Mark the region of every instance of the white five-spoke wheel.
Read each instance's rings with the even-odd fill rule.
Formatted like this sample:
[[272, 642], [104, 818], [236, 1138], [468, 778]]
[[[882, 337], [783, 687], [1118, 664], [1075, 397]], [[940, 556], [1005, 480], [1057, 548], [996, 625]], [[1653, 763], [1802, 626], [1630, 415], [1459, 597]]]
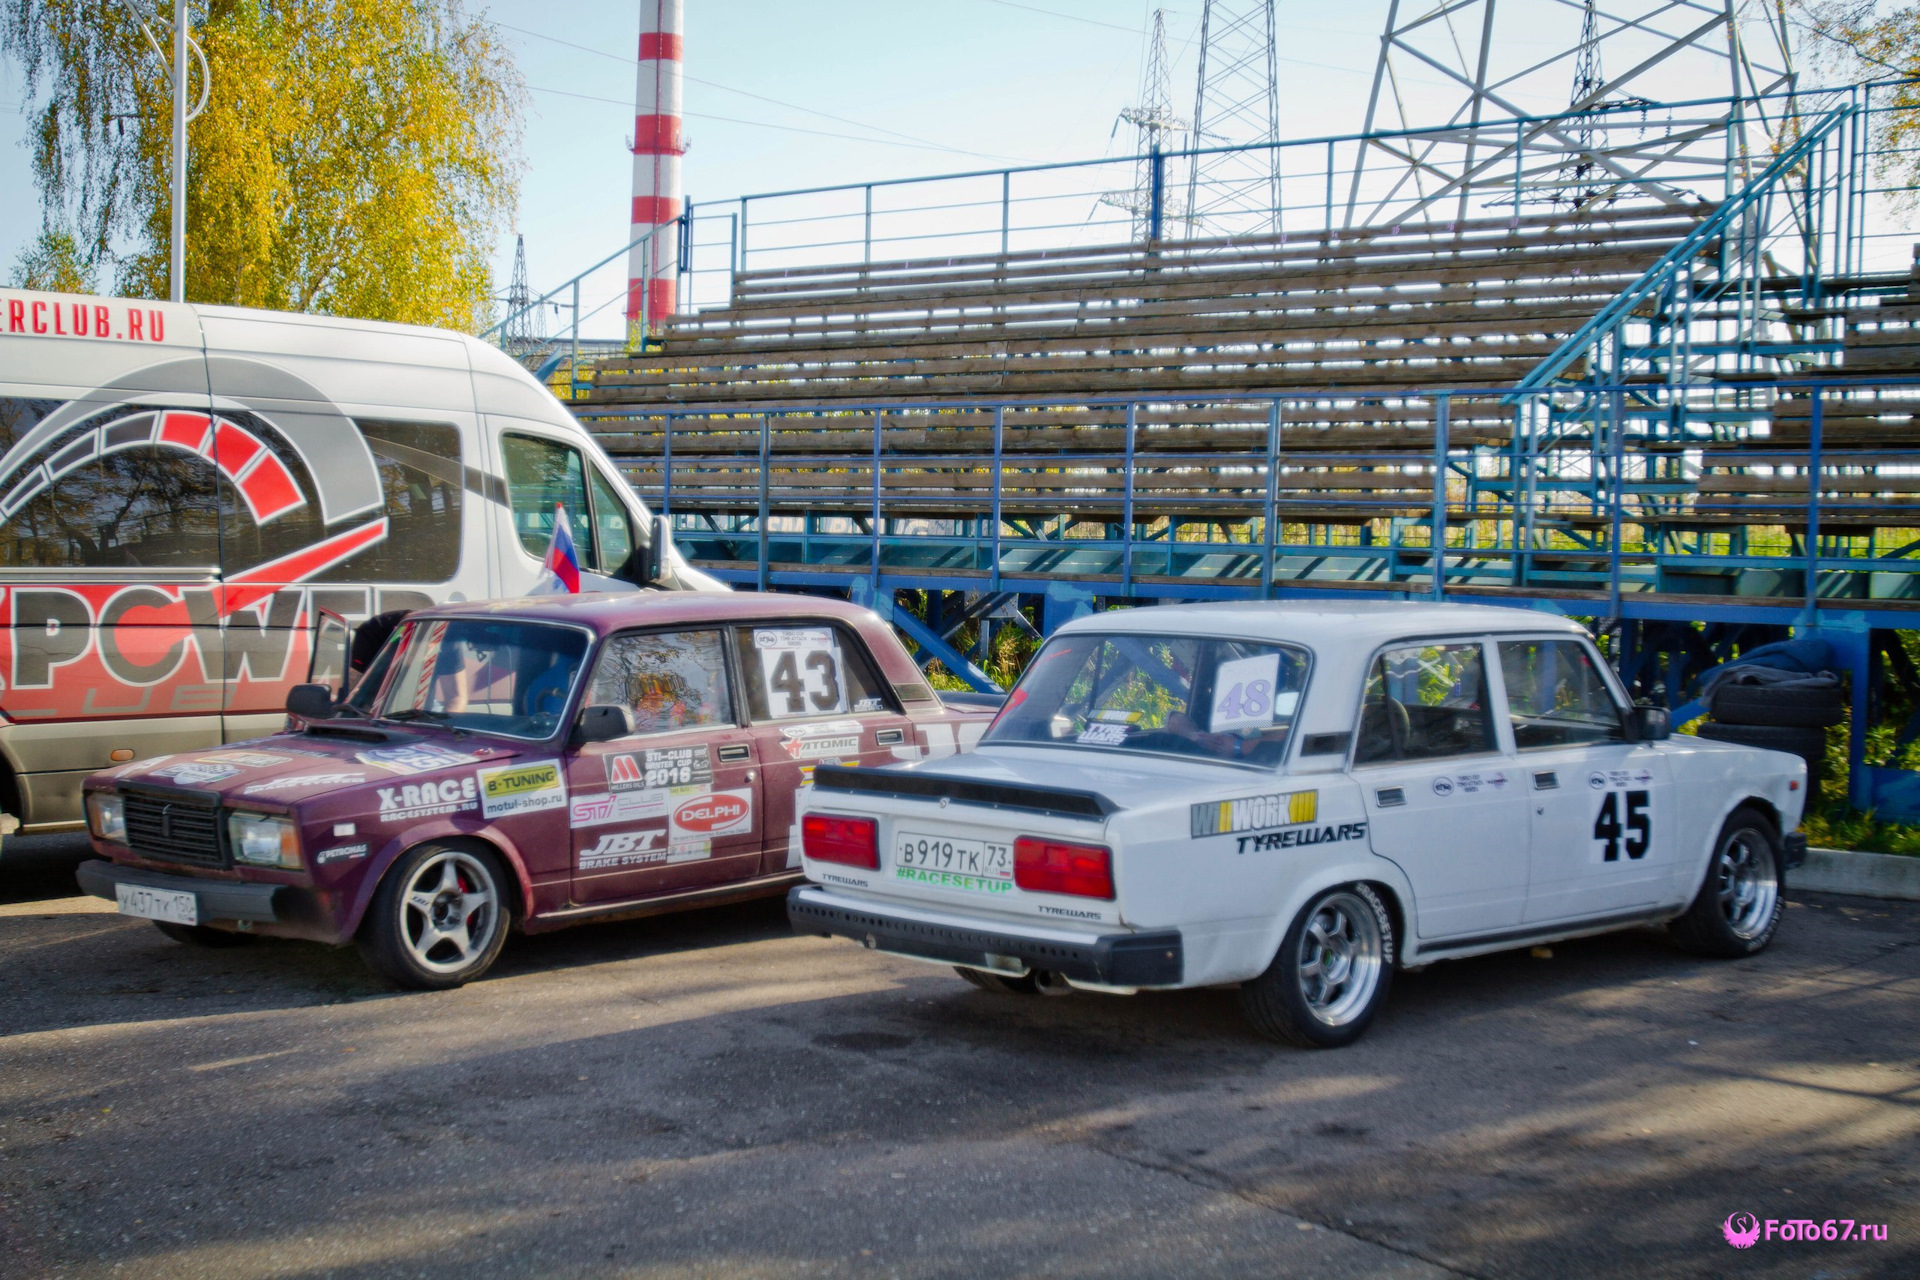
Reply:
[[1363, 1033], [1386, 996], [1393, 965], [1392, 921], [1379, 895], [1366, 884], [1351, 884], [1325, 890], [1308, 903], [1294, 920], [1269, 970], [1242, 986], [1242, 1007], [1256, 1028], [1271, 1037], [1305, 1047], [1336, 1047], [1350, 1043]]
[[470, 981], [490, 967], [504, 944], [510, 914], [498, 861], [489, 851], [462, 846], [423, 845], [402, 856], [389, 870], [371, 904], [359, 938], [362, 953], [373, 966], [400, 985], [418, 988], [448, 988]]
[[1720, 831], [1699, 893], [1687, 913], [1670, 924], [1669, 933], [1682, 948], [1702, 955], [1737, 958], [1757, 953], [1768, 945], [1781, 918], [1783, 879], [1780, 839], [1771, 820], [1757, 809], [1742, 806], [1730, 816]]

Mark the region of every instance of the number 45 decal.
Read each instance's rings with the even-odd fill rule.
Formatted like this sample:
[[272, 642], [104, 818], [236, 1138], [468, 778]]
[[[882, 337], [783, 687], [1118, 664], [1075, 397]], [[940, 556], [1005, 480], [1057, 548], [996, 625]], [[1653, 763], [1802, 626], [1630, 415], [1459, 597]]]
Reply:
[[[1593, 838], [1604, 846], [1602, 861], [1617, 861], [1623, 846], [1628, 859], [1641, 859], [1649, 849], [1651, 832], [1650, 817], [1647, 811], [1650, 799], [1649, 791], [1608, 792], [1603, 795], [1593, 827]], [[1624, 799], [1624, 815], [1620, 802]]]

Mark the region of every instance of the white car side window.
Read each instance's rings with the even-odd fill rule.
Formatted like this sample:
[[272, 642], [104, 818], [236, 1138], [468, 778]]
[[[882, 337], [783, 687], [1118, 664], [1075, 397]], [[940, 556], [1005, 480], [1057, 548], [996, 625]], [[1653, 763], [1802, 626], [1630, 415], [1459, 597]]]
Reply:
[[1355, 760], [1356, 764], [1420, 760], [1497, 751], [1481, 644], [1470, 642], [1411, 646], [1386, 651], [1374, 662], [1365, 687]]

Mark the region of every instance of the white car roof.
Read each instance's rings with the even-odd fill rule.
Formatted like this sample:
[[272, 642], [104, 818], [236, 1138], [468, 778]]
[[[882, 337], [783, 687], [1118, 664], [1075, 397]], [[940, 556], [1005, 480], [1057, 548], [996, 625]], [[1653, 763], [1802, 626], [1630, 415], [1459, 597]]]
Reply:
[[1395, 638], [1497, 633], [1543, 633], [1587, 634], [1579, 624], [1557, 615], [1526, 608], [1445, 603], [1400, 602], [1274, 601], [1270, 602], [1226, 602], [1142, 607], [1097, 614], [1077, 619], [1057, 629], [1056, 634], [1085, 631], [1117, 631], [1191, 635], [1221, 635], [1245, 639], [1294, 641], [1323, 652], [1331, 645], [1369, 650]]

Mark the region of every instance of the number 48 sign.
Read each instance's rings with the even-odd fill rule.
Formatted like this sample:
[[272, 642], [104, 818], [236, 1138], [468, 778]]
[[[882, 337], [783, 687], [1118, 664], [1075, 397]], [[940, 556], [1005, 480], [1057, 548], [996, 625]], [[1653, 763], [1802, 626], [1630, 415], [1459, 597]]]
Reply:
[[847, 705], [840, 650], [832, 628], [756, 629], [754, 637], [769, 714], [776, 719], [845, 712]]

